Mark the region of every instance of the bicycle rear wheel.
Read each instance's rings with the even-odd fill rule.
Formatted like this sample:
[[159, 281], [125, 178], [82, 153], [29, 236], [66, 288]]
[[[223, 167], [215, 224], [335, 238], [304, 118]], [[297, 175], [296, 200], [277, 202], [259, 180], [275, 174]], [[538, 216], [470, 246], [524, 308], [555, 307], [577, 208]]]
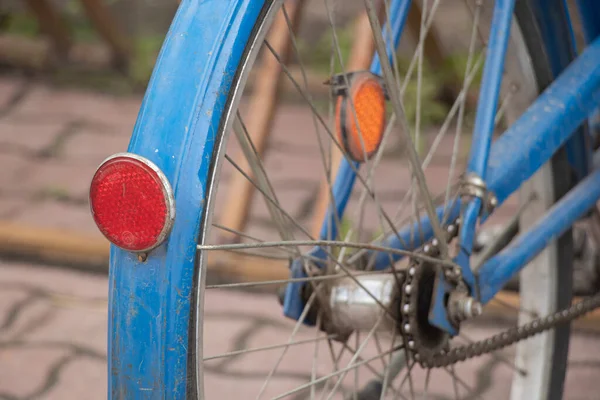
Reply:
[[[110, 390], [115, 399], [150, 393], [162, 398], [246, 397], [269, 398], [304, 396], [331, 398], [355, 391], [372, 376], [383, 381], [394, 362], [389, 358], [396, 339], [393, 334], [376, 332], [356, 333], [341, 345], [323, 333], [283, 320], [273, 327], [293, 330], [292, 336], [264, 336], [244, 348], [217, 349], [220, 336], [227, 336], [227, 330], [219, 315], [228, 313], [239, 319], [247, 317], [253, 309], [280, 314], [276, 301], [230, 292], [235, 285], [207, 284], [211, 251], [195, 251], [197, 245], [216, 244], [219, 232], [228, 229], [217, 224], [221, 192], [217, 186], [234, 173], [244, 172], [266, 199], [263, 208], [256, 204], [252, 212], [270, 220], [267, 230], [255, 223], [236, 235], [240, 241], [273, 240], [282, 235], [282, 250], [263, 252], [260, 260], [280, 260], [302, 253], [305, 248], [291, 243], [293, 237], [311, 236], [294, 202], [299, 193], [314, 192], [314, 185], [330, 173], [329, 147], [335, 147], [334, 122], [329, 91], [310, 88], [303, 63], [297, 60], [301, 73], [289, 76], [303, 103], [293, 109], [300, 117], [296, 123], [311, 133], [314, 145], [308, 145], [307, 135], [273, 137], [289, 154], [260, 163], [248, 159], [246, 170], [224, 154], [236, 146], [227, 139], [233, 130], [244, 147], [244, 121], [252, 111], [239, 106], [259, 51], [269, 52], [264, 39], [282, 3], [234, 0], [216, 5], [183, 3], [169, 34], [141, 110], [129, 151], [151, 159], [164, 171], [174, 188], [178, 214], [168, 243], [153, 250], [143, 262], [131, 254], [113, 247], [111, 254]], [[423, 79], [425, 72], [418, 44], [413, 60], [414, 79], [404, 79], [416, 93], [413, 127], [416, 141], [428, 141], [431, 145], [425, 170], [431, 191], [448, 202], [466, 154], [459, 151], [468, 107], [465, 102], [477, 95], [470, 88], [482, 65], [485, 37], [491, 18], [490, 5], [468, 2], [463, 15], [453, 14], [458, 20], [475, 22], [464, 31], [468, 50], [457, 99], [444, 112], [442, 128], [428, 135], [421, 132], [423, 107], [421, 96], [429, 90]], [[412, 182], [408, 161], [385, 140], [372, 160], [364, 166], [345, 215], [355, 215], [351, 222], [337, 220], [340, 240], [368, 243], [399, 225], [401, 220], [415, 221], [423, 214], [421, 201], [408, 186], [390, 194], [388, 181], [377, 179], [399, 175]], [[545, 11], [534, 6], [534, 1], [517, 4], [503, 90], [499, 119], [512, 123], [554, 76], [539, 20], [551, 9], [564, 15], [550, 25], [556, 34], [568, 29], [568, 18], [560, 1]], [[516, 359], [506, 363], [514, 376], [511, 397], [561, 398], [570, 333], [567, 326], [534, 338], [503, 354], [493, 356], [494, 360]], [[546, 315], [571, 303], [571, 246], [568, 234], [537, 257], [521, 276], [521, 309], [516, 312], [521, 323], [537, 315]], [[529, 226], [569, 188], [569, 178], [556, 172], [568, 166], [564, 154], [558, 154], [521, 191], [529, 211], [521, 217], [522, 226]], [[430, 388], [432, 370], [422, 370], [409, 360], [404, 381], [389, 389], [390, 398], [433, 391], [448, 395], [473, 394], [469, 384], [452, 369], [435, 372], [439, 388]], [[325, 11], [331, 33], [331, 64], [333, 69], [321, 75], [326, 79], [343, 64], [335, 9], [325, 0]], [[279, 384], [272, 384], [279, 368], [269, 366], [263, 371], [234, 369], [233, 364], [248, 365], [250, 356], [261, 367], [270, 359], [276, 366], [283, 360], [290, 369]], [[439, 0], [423, 4], [421, 30], [443, 6], [448, 13], [454, 5], [440, 6]], [[329, 254], [332, 275], [353, 255], [344, 249]], [[243, 270], [230, 262], [246, 261], [255, 254], [246, 254], [220, 265], [220, 273]], [[294, 162], [300, 170], [293, 181], [277, 171]], [[322, 170], [307, 185], [305, 166], [322, 165]], [[313, 153], [307, 165], [294, 158], [305, 146]], [[403, 208], [381, 203], [385, 197], [397, 199]], [[262, 372], [266, 380], [248, 383], [247, 379]], [[293, 186], [294, 190], [277, 197], [278, 189]], [[202, 36], [207, 38], [198, 51], [192, 50]], [[507, 215], [518, 212], [514, 202]], [[509, 396], [507, 389], [494, 388], [501, 393]], [[358, 276], [369, 271], [350, 270]], [[220, 367], [209, 367], [209, 363], [221, 362]], [[273, 282], [262, 282], [264, 287], [273, 287]], [[327, 107], [320, 109], [319, 96]], [[294, 368], [306, 367], [303, 375]], [[359, 365], [368, 372], [356, 373]], [[261, 169], [267, 179], [260, 182]], [[261, 287], [261, 281], [250, 286]]]

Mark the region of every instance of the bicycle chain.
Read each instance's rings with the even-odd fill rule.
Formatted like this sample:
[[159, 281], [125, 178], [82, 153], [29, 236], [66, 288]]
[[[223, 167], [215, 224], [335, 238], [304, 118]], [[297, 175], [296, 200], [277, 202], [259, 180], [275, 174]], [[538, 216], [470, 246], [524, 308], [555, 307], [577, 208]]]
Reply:
[[[424, 368], [435, 368], [444, 367], [488, 353], [496, 351], [553, 328], [558, 325], [570, 322], [600, 307], [600, 292], [570, 307], [547, 316], [533, 320], [521, 326], [517, 326], [486, 339], [449, 349], [445, 346], [431, 347], [423, 343], [424, 338], [414, 334], [419, 327], [418, 302], [418, 284], [426, 264], [414, 259], [409, 267], [403, 287], [401, 311], [404, 317], [401, 331], [408, 349], [413, 355], [414, 359]], [[447, 228], [449, 242], [457, 235], [459, 220]], [[443, 267], [447, 277], [461, 278], [451, 267]], [[435, 254], [435, 246], [430, 244], [423, 247], [423, 251], [430, 255]]]

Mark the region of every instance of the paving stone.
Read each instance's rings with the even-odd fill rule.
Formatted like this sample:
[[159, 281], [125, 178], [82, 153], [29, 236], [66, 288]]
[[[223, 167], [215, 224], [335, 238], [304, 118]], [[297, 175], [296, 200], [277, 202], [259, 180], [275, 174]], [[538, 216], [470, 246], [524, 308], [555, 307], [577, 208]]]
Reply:
[[31, 343], [15, 341], [6, 343], [0, 349], [0, 393], [12, 397], [27, 397], [40, 394], [35, 398], [43, 398], [47, 388], [54, 384], [51, 374], [69, 354], [69, 350], [59, 346], [41, 343]]
[[18, 182], [14, 188], [31, 196], [43, 197], [87, 199], [91, 180], [97, 168], [97, 164], [87, 163], [83, 163], [60, 159], [41, 159], [31, 164], [28, 169], [26, 176]]
[[60, 376], [57, 382], [49, 389], [44, 397], [45, 400], [63, 400], [70, 399], [103, 400], [107, 399], [107, 369], [104, 360], [100, 360], [88, 357], [84, 355], [80, 355], [73, 359], [62, 368]]
[[16, 184], [23, 178], [30, 163], [30, 160], [23, 156], [11, 153], [0, 153], [0, 191], [5, 192], [9, 192], [14, 191]]
[[31, 153], [39, 153], [46, 149], [50, 148], [57, 140], [60, 134], [64, 132], [68, 124], [63, 121], [40, 122], [34, 119], [26, 120], [20, 119], [8, 118], [0, 119], [0, 146], [6, 149], [12, 149], [30, 152]]
[[5, 341], [24, 339], [26, 335], [33, 334], [39, 329], [42, 329], [52, 323], [56, 314], [56, 311], [45, 295], [45, 293], [38, 288], [34, 288], [29, 285], [23, 285], [13, 284], [20, 287], [18, 291], [3, 284], [3, 289], [13, 295], [15, 299], [21, 298], [22, 301], [14, 300], [9, 300], [10, 307], [9, 309], [11, 318], [5, 320], [6, 325], [0, 334], [0, 340]]
[[86, 132], [74, 135], [65, 142], [61, 150], [65, 160], [84, 162], [93, 165], [98, 165], [109, 156], [115, 153], [127, 151], [130, 137], [125, 136], [105, 135]]
[[14, 115], [29, 116], [34, 115], [40, 118], [54, 118], [71, 120], [88, 121], [103, 124], [126, 125], [133, 126], [141, 103], [141, 98], [136, 97], [124, 98], [109, 95], [73, 90], [58, 90], [45, 86], [40, 85], [35, 87], [18, 105], [13, 111]]
[[[37, 398], [62, 400], [97, 399], [106, 398], [106, 367], [102, 351], [106, 343], [105, 313], [87, 308], [84, 299], [67, 306], [62, 301], [50, 320], [41, 328], [19, 337], [29, 345], [26, 349], [13, 342], [0, 350], [0, 393], [18, 396], [28, 395], [41, 388], [53, 366], [66, 356], [71, 358], [59, 368], [58, 380]], [[288, 343], [294, 322], [281, 317], [281, 308], [274, 295], [251, 294], [222, 289], [207, 292], [205, 299], [204, 354], [208, 356], [241, 349], [262, 347]], [[253, 397], [258, 393], [267, 374], [281, 353], [282, 348], [230, 358], [209, 361], [206, 365], [206, 390], [208, 397], [233, 399]], [[513, 369], [492, 357], [484, 356], [456, 365], [455, 370], [462, 381], [458, 386], [459, 396], [501, 399], [508, 396]], [[92, 276], [55, 269], [30, 268], [25, 265], [7, 264], [2, 266], [0, 282], [5, 283], [16, 279], [44, 288], [50, 288], [56, 293], [85, 293], [88, 298], [100, 289], [106, 290], [106, 278]], [[599, 336], [575, 332], [571, 342], [570, 368], [567, 379], [565, 399], [593, 399], [598, 389], [596, 355], [600, 350]], [[289, 347], [264, 395], [269, 398], [305, 383], [309, 380], [314, 348], [311, 343]], [[429, 390], [432, 398], [444, 398], [452, 395], [452, 381], [447, 371], [439, 369], [431, 372]], [[481, 321], [465, 327], [463, 334], [474, 340], [485, 338], [510, 325]], [[327, 344], [323, 342], [319, 347], [317, 370], [320, 377], [333, 371]], [[415, 394], [423, 393], [426, 371], [414, 366], [412, 377]], [[1, 303], [23, 300], [21, 292], [0, 290]], [[315, 330], [302, 326], [293, 341], [314, 339]], [[377, 353], [373, 342], [363, 349], [363, 357], [369, 357]], [[347, 391], [353, 387], [354, 375], [349, 373], [342, 386]], [[359, 379], [361, 385], [373, 376], [362, 369]], [[340, 365], [347, 366], [351, 356], [348, 352], [340, 361]], [[513, 357], [514, 347], [502, 352], [505, 358]], [[384, 335], [379, 337], [384, 348], [390, 344]], [[5, 316], [7, 308], [0, 306], [0, 314]], [[406, 384], [402, 393], [409, 395], [409, 390]], [[333, 343], [334, 351], [338, 351], [340, 345]], [[379, 368], [379, 363], [372, 363], [374, 367]], [[91, 286], [83, 287], [88, 280]]]
[[0, 261], [0, 282], [6, 286], [12, 286], [32, 288], [37, 288], [48, 291], [61, 293], [70, 296], [98, 299], [106, 298], [108, 291], [108, 285], [106, 276], [93, 275], [75, 270], [68, 270], [46, 266], [31, 265], [26, 263], [18, 263], [14, 262]]
[[4, 195], [0, 195], [0, 219], [4, 219], [15, 215], [19, 213], [22, 209], [27, 207], [30, 202], [26, 199], [19, 197], [11, 197]]
[[101, 236], [92, 218], [89, 207], [82, 205], [78, 205], [50, 200], [34, 203], [29, 207], [24, 209], [20, 214], [11, 219], [11, 222], [22, 223], [28, 226], [35, 226], [59, 229], [75, 232], [79, 232], [97, 237]]
[[13, 76], [9, 76], [0, 78], [0, 110], [1, 110], [8, 106], [13, 99], [16, 94], [22, 89], [24, 84], [24, 80], [19, 77]]
[[105, 357], [106, 353], [107, 323], [107, 305], [106, 298], [98, 299], [93, 299], [88, 296], [65, 297], [59, 292], [54, 294], [55, 297], [48, 298], [46, 301], [51, 304], [54, 314], [51, 322], [22, 336], [29, 341], [51, 341], [60, 342], [68, 338], [68, 342], [99, 357]]

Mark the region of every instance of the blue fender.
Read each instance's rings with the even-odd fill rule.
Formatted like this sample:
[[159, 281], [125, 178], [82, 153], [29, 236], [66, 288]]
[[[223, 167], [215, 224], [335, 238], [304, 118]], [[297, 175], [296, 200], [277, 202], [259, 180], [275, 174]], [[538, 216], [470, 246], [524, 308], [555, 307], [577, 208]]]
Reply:
[[143, 102], [128, 150], [151, 160], [163, 171], [173, 187], [176, 206], [176, 217], [172, 232], [165, 243], [151, 252], [145, 262], [140, 262], [136, 255], [117, 248], [111, 247], [109, 286], [108, 390], [110, 399], [185, 399], [195, 397], [202, 392], [201, 382], [196, 381], [195, 331], [190, 321], [202, 296], [198, 299], [195, 292], [195, 279], [200, 273], [196, 267], [196, 244], [207, 198], [206, 190], [217, 136], [234, 77], [258, 18], [271, 2], [262, 0], [184, 0], [180, 6], [163, 46]]

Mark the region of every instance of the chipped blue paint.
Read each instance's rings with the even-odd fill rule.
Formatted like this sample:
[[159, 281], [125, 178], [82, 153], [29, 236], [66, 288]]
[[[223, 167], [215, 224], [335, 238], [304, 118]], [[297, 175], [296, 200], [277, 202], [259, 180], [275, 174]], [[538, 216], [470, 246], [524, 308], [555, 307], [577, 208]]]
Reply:
[[108, 347], [109, 399], [185, 399], [195, 396], [196, 388], [188, 352], [190, 339], [189, 330], [197, 235], [205, 201], [205, 189], [216, 135], [232, 81], [248, 39], [265, 2], [258, 0], [227, 0], [209, 1], [185, 0], [181, 4], [165, 41], [142, 105], [128, 151], [147, 157], [163, 171], [174, 188], [177, 214], [172, 232], [167, 242], [150, 253], [146, 262], [139, 262], [134, 254], [111, 247], [109, 295], [109, 332]]

